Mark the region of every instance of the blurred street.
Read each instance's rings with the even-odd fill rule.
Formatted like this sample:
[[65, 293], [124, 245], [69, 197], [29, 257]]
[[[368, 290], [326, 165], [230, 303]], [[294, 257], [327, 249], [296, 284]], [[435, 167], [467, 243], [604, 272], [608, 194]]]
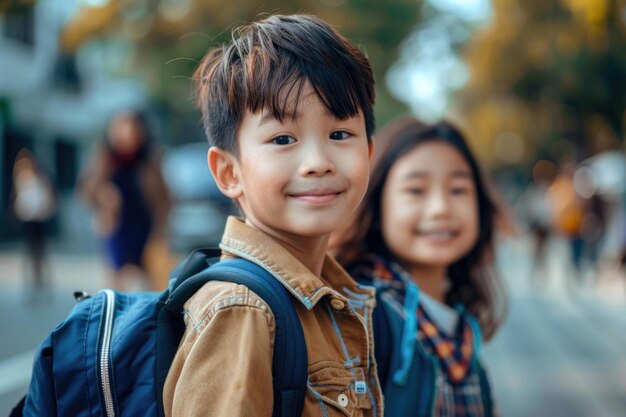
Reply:
[[[138, 273], [128, 265], [143, 265], [144, 285], [165, 286], [169, 267], [193, 248], [218, 244], [227, 215], [239, 212], [221, 193], [206, 166], [209, 145], [192, 96], [192, 75], [208, 49], [231, 39], [231, 28], [273, 12], [313, 14], [327, 21], [367, 54], [376, 80], [375, 126], [380, 129], [401, 115], [413, 114], [427, 124], [442, 120], [459, 127], [492, 185], [499, 235], [515, 236], [497, 243], [495, 260], [508, 294], [508, 315], [495, 337], [485, 347], [481, 355], [491, 376], [496, 399], [504, 417], [625, 417], [626, 413], [626, 101], [626, 0], [556, 0], [540, 1], [482, 0], [352, 1], [342, 0], [257, 2], [252, 0], [221, 2], [193, 0], [0, 0], [0, 337], [0, 417], [4, 416], [26, 391], [37, 345], [75, 306], [73, 291], [94, 292], [113, 283], [122, 288]], [[46, 291], [32, 292], [26, 282], [39, 282]], [[127, 289], [141, 289], [140, 281], [133, 281]]]
[[556, 416], [583, 417], [597, 416], [608, 417], [625, 416], [626, 409], [626, 281], [622, 272], [608, 270], [584, 276], [584, 284], [576, 287], [569, 282], [573, 277], [564, 261], [567, 255], [565, 242], [555, 241], [547, 248], [549, 260], [542, 275], [543, 284], [532, 285], [530, 280], [529, 247], [524, 238], [500, 246], [499, 263], [509, 291], [509, 314], [503, 327], [495, 337], [485, 348], [482, 355], [491, 376], [496, 398], [505, 417]]
[[[587, 282], [578, 287], [569, 289], [567, 269], [562, 263], [566, 253], [564, 242], [554, 241], [548, 248], [550, 260], [546, 266], [546, 276], [553, 278], [535, 287], [529, 283], [529, 245], [525, 238], [500, 244], [500, 265], [510, 294], [508, 319], [493, 341], [484, 348], [483, 357], [491, 374], [496, 395], [504, 417], [544, 416], [549, 417], [622, 417], [626, 408], [626, 291], [623, 276], [604, 274], [590, 275], [585, 279], [600, 278], [601, 282]], [[74, 290], [96, 291], [104, 285], [106, 275], [102, 259], [93, 253], [78, 253], [55, 244], [49, 270], [54, 286], [50, 294], [35, 299], [25, 294], [19, 279], [22, 275], [22, 256], [17, 249], [0, 251], [0, 334], [4, 335], [0, 348], [0, 415], [5, 415], [26, 391], [34, 349], [44, 336], [64, 318], [75, 303], [72, 296]]]

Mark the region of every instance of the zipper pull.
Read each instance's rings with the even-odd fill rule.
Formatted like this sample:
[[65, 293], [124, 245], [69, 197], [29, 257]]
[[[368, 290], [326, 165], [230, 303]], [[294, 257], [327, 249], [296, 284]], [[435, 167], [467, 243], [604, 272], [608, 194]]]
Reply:
[[74, 299], [75, 297], [76, 302], [80, 302], [86, 299], [91, 298], [91, 296], [89, 293], [82, 291], [76, 291], [73, 293]]

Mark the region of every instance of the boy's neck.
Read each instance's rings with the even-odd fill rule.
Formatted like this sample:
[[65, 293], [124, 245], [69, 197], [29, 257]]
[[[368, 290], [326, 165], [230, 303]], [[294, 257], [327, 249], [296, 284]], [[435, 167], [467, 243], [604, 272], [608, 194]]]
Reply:
[[274, 239], [306, 267], [317, 276], [321, 278], [321, 274], [329, 241], [329, 236], [313, 237], [305, 237], [301, 236], [280, 234], [273, 230], [266, 230], [266, 228], [260, 227], [255, 224], [246, 218], [245, 223], [250, 226], [261, 231]]
[[420, 290], [424, 292], [432, 298], [445, 304], [445, 297], [448, 287], [447, 266], [443, 265], [415, 265], [403, 264], [402, 266], [409, 272], [413, 280], [418, 286]]

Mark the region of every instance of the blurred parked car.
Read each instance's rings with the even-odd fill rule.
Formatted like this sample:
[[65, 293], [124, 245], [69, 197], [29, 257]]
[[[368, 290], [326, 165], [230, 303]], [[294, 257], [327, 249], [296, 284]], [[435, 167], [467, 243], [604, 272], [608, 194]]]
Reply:
[[163, 174], [174, 200], [169, 219], [170, 243], [173, 250], [180, 252], [187, 252], [198, 247], [217, 246], [221, 239], [227, 215], [237, 212], [231, 201], [220, 192], [207, 166], [207, 154], [209, 147], [208, 143], [191, 143], [178, 147], [169, 149], [165, 154], [162, 162]]

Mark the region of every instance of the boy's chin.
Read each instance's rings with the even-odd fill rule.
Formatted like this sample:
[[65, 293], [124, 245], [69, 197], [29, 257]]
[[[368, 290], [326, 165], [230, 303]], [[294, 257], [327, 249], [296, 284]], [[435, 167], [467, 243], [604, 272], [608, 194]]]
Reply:
[[301, 214], [297, 216], [286, 216], [281, 219], [272, 218], [260, 219], [256, 221], [251, 221], [248, 219], [247, 223], [258, 229], [263, 230], [271, 235], [276, 234], [292, 238], [312, 239], [323, 238], [330, 238], [330, 235], [345, 226], [345, 222], [339, 220], [329, 216], [307, 216]]
[[292, 227], [289, 227], [289, 232], [294, 235], [303, 237], [304, 238], [318, 238], [327, 237], [341, 227], [339, 224], [335, 224], [335, 222], [306, 221], [301, 221], [296, 225], [292, 225]]

